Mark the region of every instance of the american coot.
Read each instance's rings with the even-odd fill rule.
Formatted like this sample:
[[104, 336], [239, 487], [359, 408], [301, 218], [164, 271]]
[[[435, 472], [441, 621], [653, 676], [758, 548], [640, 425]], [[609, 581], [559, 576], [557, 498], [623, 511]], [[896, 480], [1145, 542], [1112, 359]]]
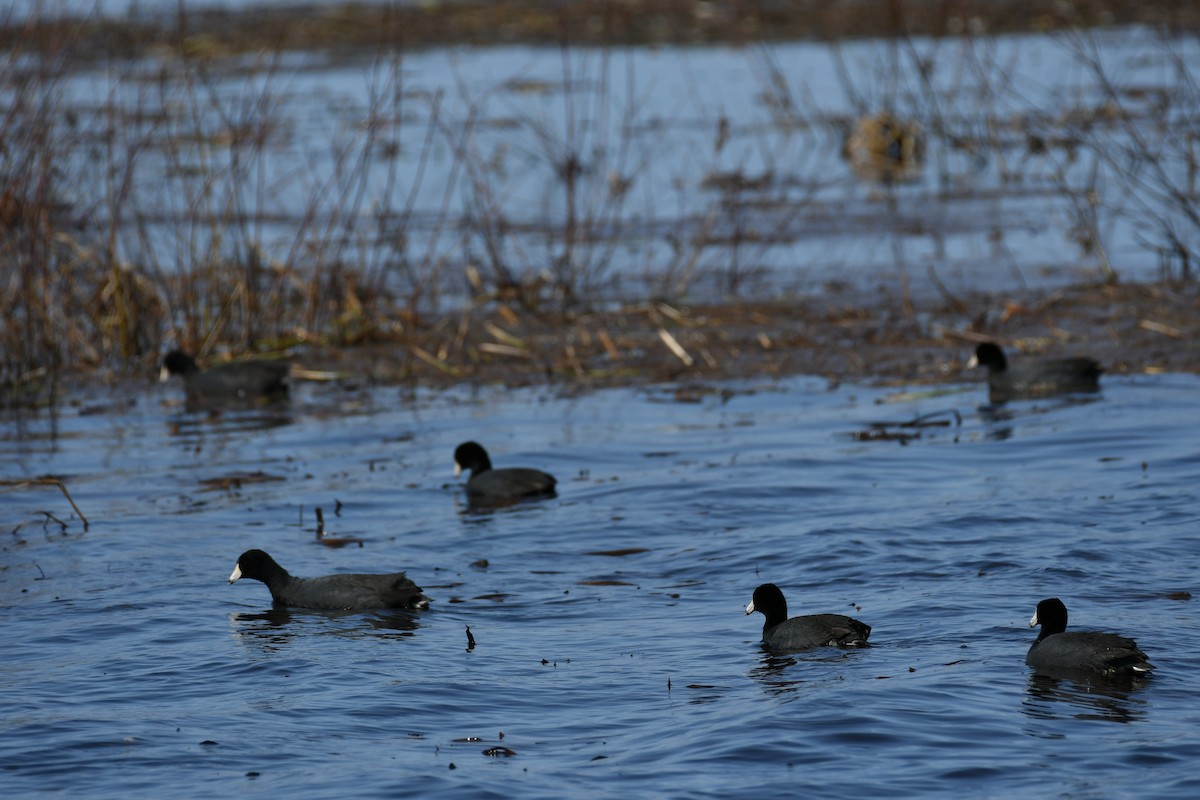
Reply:
[[974, 355], [968, 362], [967, 367], [972, 368], [981, 365], [987, 367], [990, 398], [993, 402], [1041, 397], [1057, 394], [1072, 393], [1089, 393], [1099, 391], [1099, 377], [1103, 370], [1095, 360], [1085, 357], [1041, 360], [1009, 366], [1003, 350], [994, 343], [986, 342], [978, 345]]
[[179, 350], [173, 350], [164, 357], [160, 373], [160, 381], [165, 382], [173, 375], [181, 376], [190, 403], [197, 403], [231, 401], [253, 401], [259, 399], [278, 399], [286, 396], [288, 390], [287, 381], [289, 370], [288, 364], [282, 361], [255, 360], [220, 365], [204, 371], [200, 370], [193, 357]]
[[1027, 653], [1026, 664], [1038, 670], [1057, 671], [1087, 671], [1110, 675], [1131, 675], [1147, 673], [1154, 668], [1134, 640], [1116, 634], [1097, 632], [1066, 632], [1068, 613], [1064, 604], [1057, 597], [1040, 601], [1029, 623], [1031, 627], [1041, 625], [1040, 634]]
[[744, 610], [747, 615], [759, 610], [765, 618], [762, 634], [763, 642], [772, 649], [786, 651], [796, 651], [822, 646], [854, 647], [865, 646], [872, 627], [848, 616], [836, 614], [819, 614], [787, 618], [787, 605], [783, 593], [775, 584], [767, 583], [756, 588], [751, 601]]
[[340, 610], [393, 608], [410, 609], [422, 609], [428, 607], [429, 599], [422, 594], [421, 589], [401, 572], [389, 574], [340, 574], [310, 578], [293, 577], [263, 550], [253, 549], [241, 554], [229, 579], [230, 585], [243, 577], [262, 581], [269, 589], [275, 605], [317, 609]]
[[555, 497], [556, 478], [546, 473], [532, 468], [507, 468], [493, 469], [488, 455], [482, 446], [470, 440], [458, 446], [454, 452], [455, 468], [454, 473], [457, 478], [465, 470], [471, 474], [465, 486], [469, 500], [478, 503], [506, 503], [528, 498]]

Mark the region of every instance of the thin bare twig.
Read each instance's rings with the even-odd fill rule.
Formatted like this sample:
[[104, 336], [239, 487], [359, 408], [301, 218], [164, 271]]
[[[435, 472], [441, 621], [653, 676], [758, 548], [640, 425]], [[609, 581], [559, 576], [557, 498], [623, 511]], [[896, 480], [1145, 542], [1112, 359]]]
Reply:
[[89, 522], [75, 503], [65, 485], [61, 480], [52, 478], [37, 478], [33, 479], [0, 480], [0, 486], [12, 486], [18, 488], [23, 488], [27, 486], [56, 486], [60, 489], [83, 524], [85, 533], [89, 527]]

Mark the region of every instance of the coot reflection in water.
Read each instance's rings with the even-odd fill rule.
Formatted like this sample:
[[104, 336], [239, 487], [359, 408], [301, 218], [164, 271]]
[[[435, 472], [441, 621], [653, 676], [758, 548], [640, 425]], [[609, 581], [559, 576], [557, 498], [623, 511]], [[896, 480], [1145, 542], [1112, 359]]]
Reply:
[[317, 625], [321, 634], [351, 639], [368, 637], [405, 638], [412, 637], [421, 625], [418, 613], [410, 610], [394, 609], [371, 611], [339, 611], [273, 607], [260, 612], [237, 612], [230, 615], [230, 622], [236, 634], [280, 645], [312, 635], [312, 627]]
[[1010, 440], [1024, 419], [1059, 413], [1075, 407], [1081, 407], [1100, 402], [1103, 396], [1069, 395], [1044, 399], [1020, 404], [1015, 407], [1006, 402], [992, 401], [986, 405], [979, 406], [977, 410], [985, 425], [984, 438], [996, 442]]
[[279, 428], [293, 424], [295, 420], [289, 406], [285, 404], [252, 409], [208, 409], [198, 412], [195, 408], [170, 414], [166, 420], [168, 431], [172, 437], [177, 437], [187, 445], [208, 435], [246, 434]]
[[828, 648], [816, 648], [797, 653], [790, 653], [773, 650], [767, 644], [763, 644], [758, 664], [749, 670], [748, 676], [760, 685], [769, 695], [782, 697], [792, 694], [803, 686], [811, 685], [819, 679], [820, 674], [805, 670], [828, 664], [836, 668], [835, 662], [841, 662], [854, 658], [857, 651]]
[[1044, 671], [1030, 672], [1025, 698], [1022, 704], [1023, 712], [1028, 716], [1039, 719], [1056, 719], [1067, 717], [1083, 720], [1094, 720], [1125, 723], [1141, 720], [1146, 717], [1146, 702], [1135, 694], [1150, 684], [1151, 680], [1148, 676], [1108, 676], [1081, 671], [1052, 673]]

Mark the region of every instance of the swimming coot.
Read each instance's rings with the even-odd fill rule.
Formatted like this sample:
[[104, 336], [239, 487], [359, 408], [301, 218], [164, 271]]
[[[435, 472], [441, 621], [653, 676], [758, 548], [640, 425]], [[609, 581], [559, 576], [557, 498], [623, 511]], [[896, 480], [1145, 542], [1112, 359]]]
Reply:
[[823, 646], [854, 647], [865, 646], [872, 627], [848, 616], [836, 614], [819, 614], [787, 618], [787, 605], [782, 591], [774, 584], [768, 583], [756, 587], [751, 601], [744, 610], [747, 615], [757, 611], [763, 614], [765, 618], [762, 634], [763, 642], [772, 649], [784, 651], [797, 651]]
[[455, 468], [454, 473], [456, 477], [466, 471], [470, 473], [466, 488], [469, 501], [480, 503], [505, 503], [530, 498], [555, 496], [556, 479], [547, 473], [531, 468], [507, 468], [493, 469], [488, 455], [482, 446], [470, 440], [458, 446], [454, 452]]
[[251, 549], [240, 556], [229, 579], [230, 585], [243, 577], [258, 580], [267, 585], [275, 605], [334, 610], [397, 608], [404, 609], [422, 609], [428, 607], [429, 599], [423, 595], [421, 589], [402, 572], [387, 574], [340, 574], [310, 578], [293, 577], [263, 550]]
[[1147, 673], [1154, 668], [1134, 640], [1116, 634], [1099, 632], [1066, 632], [1068, 613], [1064, 604], [1057, 597], [1040, 601], [1029, 623], [1030, 627], [1041, 625], [1040, 635], [1028, 651], [1026, 664], [1038, 670], [1057, 671], [1069, 670], [1095, 672], [1107, 675], [1131, 675]]
[[288, 389], [287, 381], [289, 370], [287, 362], [272, 360], [254, 360], [220, 365], [201, 372], [193, 357], [179, 350], [173, 350], [164, 357], [160, 372], [160, 380], [165, 383], [171, 376], [179, 376], [183, 381], [189, 402], [202, 404], [207, 402], [214, 403], [225, 401], [252, 401], [260, 399], [278, 399], [286, 396]]
[[1010, 366], [1002, 349], [994, 343], [986, 342], [978, 345], [974, 355], [968, 362], [967, 367], [972, 368], [981, 365], [987, 367], [990, 398], [993, 402], [1041, 397], [1058, 394], [1075, 393], [1093, 393], [1099, 391], [1099, 377], [1103, 370], [1095, 360], [1085, 357], [1039, 360]]

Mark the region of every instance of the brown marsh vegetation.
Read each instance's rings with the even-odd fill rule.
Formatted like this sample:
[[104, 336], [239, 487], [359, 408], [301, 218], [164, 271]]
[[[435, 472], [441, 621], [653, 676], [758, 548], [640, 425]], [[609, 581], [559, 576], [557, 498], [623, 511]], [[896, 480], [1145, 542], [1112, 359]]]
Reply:
[[[98, 18], [6, 20], [0, 73], [0, 387], [6, 395], [39, 397], [66, 370], [146, 374], [169, 343], [210, 358], [298, 352], [304, 362], [390, 380], [540, 380], [550, 377], [600, 382], [795, 371], [942, 380], [975, 337], [1000, 336], [1031, 350], [1089, 347], [1112, 368], [1195, 369], [1197, 291], [1191, 279], [1200, 233], [1195, 200], [1200, 137], [1200, 94], [1189, 58], [1198, 4], [1088, 3], [890, 3], [886, 14], [862, 14], [863, 4], [716, 4], [595, 1], [570, 6], [508, 2], [258, 9], [244, 13], [203, 11], [118, 22]], [[1026, 159], [1045, 156], [1057, 170], [1051, 189], [1072, 209], [1071, 231], [1094, 281], [1071, 290], [1041, 291], [1016, 279], [1012, 292], [955, 293], [930, 272], [931, 292], [874, 292], [850, 278], [815, 296], [752, 291], [766, 249], [819, 229], [822, 210], [808, 196], [779, 190], [810, 175], [704, 170], [681, 192], [710, 191], [707, 211], [646, 229], [633, 202], [640, 168], [626, 133], [649, 124], [646, 110], [629, 103], [614, 126], [594, 126], [596, 97], [570, 90], [587, 85], [606, 99], [613, 73], [604, 54], [580, 67], [573, 48], [613, 44], [716, 42], [743, 45], [762, 76], [761, 98], [777, 124], [844, 145], [846, 159], [875, 161], [879, 214], [859, 224], [864, 237], [905, 211], [893, 188], [911, 177], [912, 159], [931, 159], [931, 194], [946, 200], [962, 190], [945, 162], [948, 153], [970, 153], [1018, 181]], [[529, 117], [508, 121], [528, 158], [553, 177], [561, 208], [534, 227], [510, 206], [500, 168], [479, 141], [497, 125], [470, 96], [465, 117], [445, 111], [445, 97], [410, 92], [402, 55], [416, 46], [549, 42], [562, 50], [565, 108], [560, 126]], [[378, 64], [368, 110], [352, 134], [331, 136], [322, 155], [333, 168], [276, 174], [271, 153], [295, 135], [287, 113], [289, 76], [315, 67], [295, 54], [349, 50]], [[1101, 102], [1054, 117], [1013, 114], [1009, 67], [992, 56], [988, 35], [1013, 30], [1051, 31], [1104, 95]], [[881, 71], [865, 74], [840, 61], [842, 83], [859, 116], [835, 119], [810, 112], [801, 87], [774, 60], [770, 43], [800, 38], [836, 39], [885, 36]], [[1089, 25], [1154, 25], [1166, 68], [1161, 86], [1124, 86], [1100, 53]], [[1159, 284], [1130, 286], [1105, 246], [1106, 229], [1116, 217], [1133, 222], [1142, 247], [1161, 263]], [[968, 114], [928, 83], [932, 59], [962, 56], [983, 99]], [[636, 258], [648, 279], [631, 292], [616, 276], [627, 238], [658, 242]], [[701, 121], [718, 153], [739, 123], [720, 116]], [[453, 189], [428, 177], [437, 158], [449, 158]], [[956, 43], [955, 51], [915, 47], [918, 34]], [[93, 74], [102, 95], [85, 98], [77, 87]], [[400, 152], [417, 167], [403, 180], [394, 164]], [[860, 150], [872, 130], [887, 132], [877, 147]], [[522, 246], [517, 235], [541, 241], [538, 251]], [[877, 99], [906, 96], [894, 109]]]

